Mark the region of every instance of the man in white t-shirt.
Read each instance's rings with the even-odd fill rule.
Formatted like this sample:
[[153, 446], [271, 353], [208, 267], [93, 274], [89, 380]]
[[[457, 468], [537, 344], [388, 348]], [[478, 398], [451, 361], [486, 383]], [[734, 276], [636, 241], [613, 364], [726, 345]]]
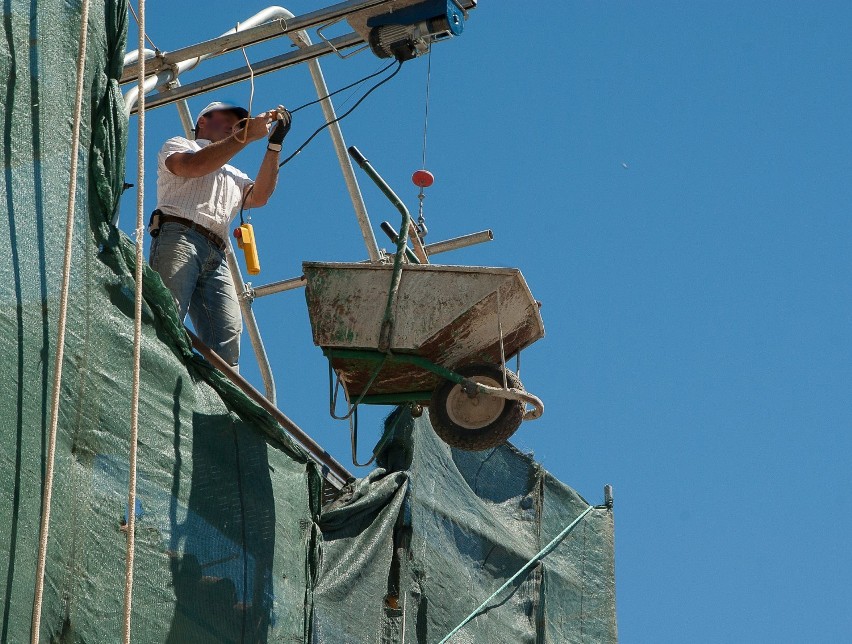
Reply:
[[[282, 106], [251, 118], [244, 108], [229, 103], [213, 102], [200, 112], [195, 128], [195, 141], [176, 136], [166, 141], [158, 156], [158, 205], [152, 220], [150, 262], [175, 297], [181, 319], [188, 313], [199, 338], [229, 364], [236, 367], [239, 359], [239, 343], [242, 321], [236, 293], [226, 259], [227, 238], [230, 221], [242, 207], [246, 209], [265, 205], [276, 187], [279, 155], [284, 137], [290, 126], [290, 114]], [[254, 180], [227, 162], [251, 142], [268, 137], [269, 141], [257, 176]]]

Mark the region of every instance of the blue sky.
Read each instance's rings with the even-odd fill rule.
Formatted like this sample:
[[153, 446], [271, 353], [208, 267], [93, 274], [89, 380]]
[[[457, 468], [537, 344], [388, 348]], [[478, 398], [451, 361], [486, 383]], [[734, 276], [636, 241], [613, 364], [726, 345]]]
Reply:
[[[615, 487], [617, 604], [622, 642], [843, 642], [852, 628], [848, 534], [852, 520], [847, 459], [852, 423], [852, 288], [850, 282], [852, 175], [852, 56], [852, 5], [841, 2], [664, 2], [592, 1], [526, 4], [481, 0], [461, 37], [434, 47], [426, 166], [437, 176], [424, 204], [431, 242], [490, 227], [494, 242], [436, 257], [442, 263], [519, 267], [539, 301], [548, 336], [523, 353], [521, 380], [547, 404], [543, 418], [523, 424], [512, 441], [592, 502], [602, 501], [604, 483]], [[303, 260], [352, 261], [367, 257], [327, 135], [321, 135], [280, 174], [278, 190], [269, 206], [252, 212], [263, 270], [256, 285], [300, 275]], [[312, 341], [303, 292], [293, 291], [256, 300], [255, 309], [278, 384], [279, 407], [345, 464], [349, 464], [348, 427], [327, 414], [327, 363]], [[418, 201], [409, 175], [421, 166], [426, 59], [416, 59], [342, 122], [347, 143], [357, 145], [414, 211]], [[165, 51], [212, 38], [267, 6], [209, 1], [199, 8], [148, 1], [148, 35]], [[306, 68], [295, 68], [255, 79], [254, 112], [282, 103], [294, 107], [314, 98]], [[167, 106], [147, 114], [146, 211], [155, 206], [155, 150], [181, 127], [175, 109]], [[326, 58], [321, 61], [332, 90], [378, 69], [385, 63], [366, 51], [349, 59]], [[399, 217], [359, 170], [359, 179], [374, 224]], [[317, 107], [297, 113], [287, 144], [291, 150], [323, 122]], [[362, 413], [360, 459], [368, 455], [385, 408]], [[207, 62], [186, 76], [187, 81], [245, 64], [240, 53]], [[246, 82], [189, 102], [194, 114], [215, 97], [249, 102]], [[257, 144], [237, 157], [234, 164], [254, 175], [264, 146]], [[284, 39], [247, 51], [253, 62], [290, 49]], [[261, 388], [247, 339], [243, 338], [243, 373]], [[135, 194], [122, 200], [122, 229], [132, 231]], [[135, 177], [135, 117], [128, 154], [128, 181]], [[297, 16], [322, 4], [300, 0], [287, 5]], [[336, 103], [340, 113], [355, 100], [346, 91]]]

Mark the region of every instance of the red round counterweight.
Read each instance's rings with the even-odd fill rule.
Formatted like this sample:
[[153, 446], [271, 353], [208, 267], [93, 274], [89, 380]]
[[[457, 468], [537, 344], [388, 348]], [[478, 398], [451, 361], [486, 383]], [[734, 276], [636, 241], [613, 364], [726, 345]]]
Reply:
[[431, 186], [434, 182], [434, 177], [431, 172], [423, 169], [414, 172], [412, 176], [412, 180], [415, 185], [421, 188], [426, 188]]

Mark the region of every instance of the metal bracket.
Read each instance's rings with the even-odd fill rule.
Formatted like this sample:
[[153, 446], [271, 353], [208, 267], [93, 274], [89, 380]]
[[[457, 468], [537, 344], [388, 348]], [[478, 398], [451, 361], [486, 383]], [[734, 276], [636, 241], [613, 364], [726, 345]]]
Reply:
[[344, 59], [351, 57], [364, 50], [369, 48], [368, 43], [346, 54], [341, 53], [331, 40], [322, 33], [322, 30], [328, 28], [345, 20], [345, 18], [340, 18], [320, 26], [316, 30], [317, 36], [330, 47], [337, 54], [339, 58]]
[[460, 0], [451, 0], [451, 1], [462, 13], [465, 20], [469, 20], [469, 13], [461, 3]]
[[256, 296], [255, 290], [252, 286], [251, 282], [246, 282], [244, 291], [240, 296], [242, 299], [250, 304], [255, 300]]

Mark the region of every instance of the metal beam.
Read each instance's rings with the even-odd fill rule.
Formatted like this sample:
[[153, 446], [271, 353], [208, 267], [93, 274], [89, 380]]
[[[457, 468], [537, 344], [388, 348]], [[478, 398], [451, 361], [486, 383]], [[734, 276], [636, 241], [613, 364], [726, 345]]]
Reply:
[[[321, 99], [321, 106], [332, 142], [355, 213], [365, 246], [369, 257], [372, 262], [381, 262], [381, 255], [360, 189], [348, 155], [346, 145], [338, 119], [332, 102], [328, 88], [318, 61], [314, 59], [308, 62], [310, 73], [318, 95]], [[309, 46], [311, 45], [309, 37], [305, 34]]]
[[[332, 39], [326, 43], [320, 43], [282, 55], [266, 59], [251, 66], [255, 77], [305, 62], [342, 49], [346, 49], [363, 43], [363, 39], [355, 32]], [[252, 73], [246, 65], [239, 68], [179, 87], [161, 92], [146, 98], [146, 111], [153, 109], [209, 91], [249, 79]], [[135, 105], [130, 114], [136, 113]]]
[[[211, 57], [229, 52], [287, 34], [329, 23], [350, 14], [391, 2], [391, 0], [351, 0], [289, 19], [280, 18], [259, 26], [228, 34], [197, 44], [188, 46], [171, 52], [159, 53], [155, 59], [146, 61], [146, 74], [152, 74], [182, 62], [202, 56]], [[135, 62], [124, 67], [120, 83], [132, 82], [138, 74], [138, 64]]]
[[194, 348], [246, 394], [250, 398], [273, 416], [295, 441], [299, 443], [322, 468], [324, 478], [340, 489], [347, 483], [355, 478], [349, 471], [268, 400], [237, 372], [212, 350], [202, 343], [198, 337], [188, 329], [186, 329]]

